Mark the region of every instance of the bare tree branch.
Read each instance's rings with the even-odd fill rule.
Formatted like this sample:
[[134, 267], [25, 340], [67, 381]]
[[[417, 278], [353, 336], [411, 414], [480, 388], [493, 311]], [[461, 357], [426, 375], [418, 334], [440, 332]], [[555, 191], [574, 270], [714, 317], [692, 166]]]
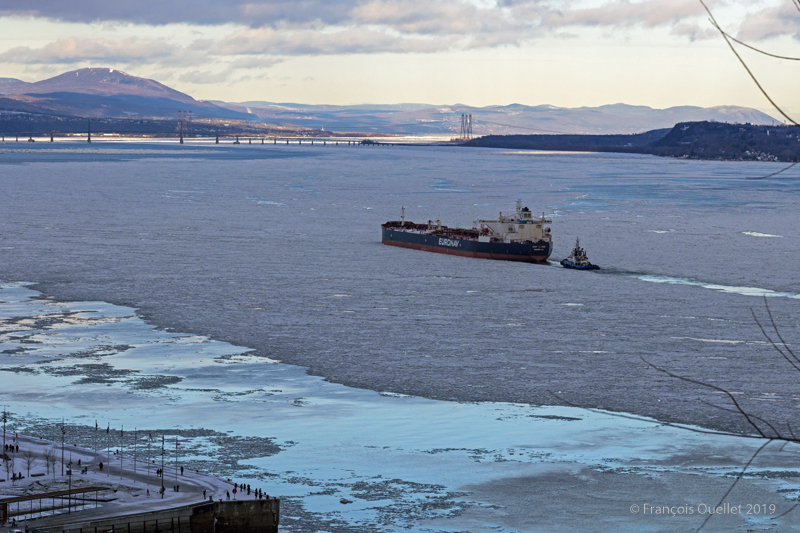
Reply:
[[50, 464], [54, 454], [54, 451], [51, 449], [45, 449], [43, 452], [43, 458], [46, 465], [47, 471], [46, 473], [49, 474], [50, 472]]
[[[726, 492], [721, 499], [717, 506], [718, 507], [722, 505], [726, 499], [738, 482], [742, 477], [747, 469], [757, 456], [773, 439], [768, 439], [763, 445], [759, 447], [750, 459], [745, 465], [739, 473], [733, 483]], [[698, 529], [698, 533], [702, 529], [714, 514], [708, 514], [706, 518]]]
[[790, 513], [791, 512], [800, 505], [800, 504], [794, 504], [790, 509], [785, 512], [781, 514], [771, 518], [771, 520], [775, 520], [784, 516]]
[[764, 303], [772, 326], [774, 330], [784, 349], [793, 357], [796, 362], [800, 363], [800, 360], [789, 347], [783, 338], [775, 322], [770, 309], [768, 303], [766, 296], [764, 296]]
[[764, 176], [756, 177], [748, 177], [745, 179], [753, 179], [753, 180], [769, 178], [775, 176], [784, 172], [792, 168], [799, 163], [800, 163], [800, 161], [795, 161], [797, 162], [792, 163], [786, 167], [778, 171]]
[[786, 423], [789, 434], [792, 436], [792, 440], [786, 440], [779, 450], [781, 453], [785, 447], [790, 443], [793, 442], [797, 442], [796, 436], [795, 436], [790, 423], [787, 419]]
[[778, 345], [766, 332], [764, 328], [757, 318], [754, 312], [751, 307], [751, 312], [753, 315], [754, 319], [761, 330], [764, 336], [776, 351], [777, 351], [800, 373], [800, 366], [794, 361], [790, 358], [788, 354], [783, 351]]
[[23, 461], [27, 468], [28, 477], [30, 477], [30, 470], [36, 460], [35, 455], [32, 450], [27, 449], [22, 452]]
[[726, 34], [717, 23], [712, 13], [703, 0], [699, 0], [699, 1], [708, 13], [712, 24], [721, 34], [725, 40], [726, 43], [742, 65], [761, 92], [778, 112], [793, 124], [800, 126], [800, 124], [788, 115], [778, 106], [761, 85], [748, 66], [738, 53]]
[[705, 430], [680, 424], [667, 422], [655, 421], [651, 419], [620, 413], [599, 410], [585, 407], [572, 403], [553, 392], [549, 390], [547, 392], [566, 405], [595, 413], [614, 417], [672, 427], [698, 433], [719, 436], [727, 436], [743, 438], [758, 439], [765, 438], [761, 436], [738, 433], [710, 430]]
[[[740, 471], [717, 505], [722, 505], [742, 478], [747, 470], [762, 450], [771, 442], [780, 440], [785, 441], [779, 450], [781, 453], [787, 444], [791, 443], [800, 444], [800, 442], [792, 428], [790, 421], [785, 422], [789, 437], [782, 435], [772, 423], [754, 414], [749, 413], [743, 409], [731, 392], [715, 385], [675, 374], [648, 361], [640, 355], [640, 359], [649, 366], [673, 378], [712, 389], [725, 394], [733, 404], [734, 408], [720, 406], [701, 399], [700, 403], [728, 412], [743, 416], [758, 435], [743, 435], [725, 432], [707, 431], [678, 424], [664, 423], [663, 425], [696, 432], [750, 438], [765, 439], [764, 443], [758, 448]], [[752, 307], [751, 312], [756, 323], [764, 336], [772, 347], [791, 364], [794, 369], [800, 372], [800, 359], [788, 345], [782, 336], [769, 307], [766, 297], [764, 303], [770, 323], [778, 340], [774, 340], [767, 332], [766, 328], [758, 319]], [[645, 422], [655, 422], [641, 417], [580, 407], [586, 410], [617, 417]], [[575, 407], [579, 407], [551, 391], [547, 391], [562, 403]], [[796, 504], [785, 512], [772, 518], [772, 521], [787, 515], [800, 505]], [[767, 436], [756, 421], [769, 428], [775, 436]], [[714, 514], [708, 514], [697, 531], [702, 530]], [[793, 0], [797, 6], [800, 6], [800, 0]]]
[[[764, 419], [756, 415], [750, 414], [753, 419], [758, 420], [762, 422], [773, 430], [776, 440], [786, 440], [777, 430], [771, 423]], [[702, 403], [709, 406], [725, 411], [737, 414], [740, 412], [734, 409], [733, 409], [720, 406], [704, 400], [698, 400]]]
[[653, 368], [674, 378], [691, 383], [714, 389], [723, 393], [726, 394], [735, 406], [737, 410], [758, 433], [762, 438], [769, 438], [763, 432], [752, 420], [750, 415], [744, 411], [731, 393], [723, 388], [710, 384], [682, 376], [677, 375], [665, 369], [656, 366], [640, 356], [641, 360]]
[[759, 53], [772, 57], [780, 59], [795, 61], [800, 61], [800, 58], [794, 57], [782, 56], [770, 53], [757, 48], [750, 45], [737, 39], [726, 32], [717, 26], [716, 26], [719, 31], [725, 36], [729, 39], [739, 44]]

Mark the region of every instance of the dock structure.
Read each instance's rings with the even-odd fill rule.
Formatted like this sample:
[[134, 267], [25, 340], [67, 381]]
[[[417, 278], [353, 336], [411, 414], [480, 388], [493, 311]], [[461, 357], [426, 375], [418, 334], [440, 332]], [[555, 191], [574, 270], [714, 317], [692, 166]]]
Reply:
[[94, 518], [88, 513], [59, 514], [29, 521], [28, 525], [54, 533], [219, 533], [278, 533], [280, 504], [279, 499], [264, 499], [266, 500], [208, 501], [173, 508], [133, 514], [122, 514], [110, 517]]
[[[73, 510], [85, 510], [87, 501], [96, 508], [100, 493], [108, 491], [109, 487], [97, 486], [77, 488], [71, 490], [53, 491], [14, 497], [0, 498], [0, 523], [5, 523], [22, 516], [30, 517], [37, 516], [41, 518], [50, 513], [53, 517], [58, 513], [65, 512], [70, 515]], [[86, 499], [87, 494], [91, 496], [94, 492], [94, 498]]]
[[[88, 448], [13, 433], [13, 440], [8, 452], [0, 452], [0, 458], [12, 461], [15, 454], [32, 459], [26, 478], [16, 472], [10, 480], [0, 478], [0, 526], [10, 525], [10, 529], [34, 529], [51, 533], [236, 533], [278, 533], [280, 500], [268, 496], [261, 490], [239, 490], [240, 498], [236, 499], [236, 483], [180, 465], [177, 452], [175, 456], [175, 473], [166, 474], [163, 463], [158, 473], [154, 461], [123, 455], [124, 448], [120, 445], [111, 459], [111, 447], [106, 442], [106, 450], [98, 449], [98, 441]], [[61, 475], [52, 460], [58, 457], [59, 445], [64, 447], [65, 472]], [[172, 491], [164, 487], [168, 476], [172, 484]], [[122, 443], [123, 436], [120, 429], [119, 438]]]

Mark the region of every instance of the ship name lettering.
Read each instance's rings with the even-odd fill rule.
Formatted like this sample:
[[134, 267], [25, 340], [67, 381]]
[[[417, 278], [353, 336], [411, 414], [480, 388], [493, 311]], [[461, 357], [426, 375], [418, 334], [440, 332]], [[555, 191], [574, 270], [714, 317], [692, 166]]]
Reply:
[[439, 242], [438, 242], [440, 246], [459, 247], [460, 247], [460, 243], [461, 244], [459, 240], [453, 239], [439, 238]]

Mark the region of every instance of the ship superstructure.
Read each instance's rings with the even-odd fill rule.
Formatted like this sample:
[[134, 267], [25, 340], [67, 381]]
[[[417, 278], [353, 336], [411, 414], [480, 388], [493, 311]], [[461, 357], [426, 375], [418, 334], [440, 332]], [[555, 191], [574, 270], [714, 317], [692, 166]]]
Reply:
[[552, 240], [549, 226], [552, 222], [543, 215], [539, 218], [533, 216], [532, 212], [518, 200], [516, 211], [510, 214], [500, 213], [496, 220], [476, 220], [472, 229], [450, 228], [441, 224], [440, 220], [430, 221], [426, 224], [418, 224], [405, 220], [404, 208], [401, 220], [388, 222], [382, 225], [382, 240], [384, 244], [448, 254], [491, 259], [531, 262], [545, 262], [552, 252]]

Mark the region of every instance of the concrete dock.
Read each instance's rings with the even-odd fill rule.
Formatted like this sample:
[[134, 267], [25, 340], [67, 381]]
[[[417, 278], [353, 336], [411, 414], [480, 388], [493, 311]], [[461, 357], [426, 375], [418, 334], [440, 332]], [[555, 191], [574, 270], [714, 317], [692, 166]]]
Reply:
[[[0, 520], [19, 529], [25, 528], [88, 533], [119, 531], [124, 533], [171, 532], [233, 533], [274, 532], [278, 530], [280, 501], [275, 498], [257, 497], [254, 491], [248, 496], [241, 490], [234, 492], [234, 482], [186, 468], [178, 477], [177, 487], [173, 479], [164, 479], [165, 489], [161, 495], [162, 478], [156, 475], [157, 465], [135, 460], [118, 454], [111, 454], [109, 464], [107, 452], [64, 445], [65, 465], [61, 464], [62, 444], [27, 436], [10, 435], [5, 442], [14, 448], [3, 453], [3, 468], [0, 472]], [[56, 455], [48, 464], [47, 455]]]

